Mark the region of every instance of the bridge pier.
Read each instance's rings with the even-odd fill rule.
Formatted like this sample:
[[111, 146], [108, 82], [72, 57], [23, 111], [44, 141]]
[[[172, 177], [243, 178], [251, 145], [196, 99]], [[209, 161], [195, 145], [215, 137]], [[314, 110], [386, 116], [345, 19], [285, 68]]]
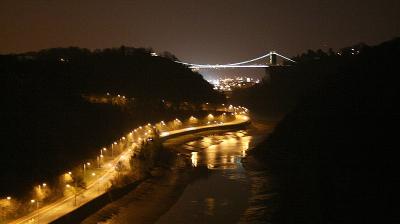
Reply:
[[277, 65], [277, 56], [275, 51], [271, 51], [269, 57], [269, 64], [273, 66]]

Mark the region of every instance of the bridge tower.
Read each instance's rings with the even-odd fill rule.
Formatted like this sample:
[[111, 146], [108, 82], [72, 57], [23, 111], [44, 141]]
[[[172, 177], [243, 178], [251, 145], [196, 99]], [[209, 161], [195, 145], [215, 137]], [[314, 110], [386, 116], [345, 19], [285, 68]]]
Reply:
[[269, 64], [273, 66], [277, 65], [277, 56], [275, 51], [271, 51], [269, 57]]

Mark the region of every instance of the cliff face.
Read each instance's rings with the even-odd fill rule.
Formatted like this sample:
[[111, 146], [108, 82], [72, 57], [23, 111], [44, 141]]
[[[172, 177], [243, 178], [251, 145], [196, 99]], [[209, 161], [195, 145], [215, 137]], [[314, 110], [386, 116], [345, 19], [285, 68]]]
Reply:
[[398, 146], [396, 130], [398, 126], [398, 101], [396, 77], [400, 72], [396, 65], [395, 55], [400, 54], [400, 40], [394, 40], [369, 49], [353, 58], [347, 63], [335, 68], [338, 75], [314, 90], [299, 103], [282, 121], [271, 136], [253, 152], [254, 156], [264, 161], [266, 165], [274, 171], [281, 183], [282, 209], [276, 217], [276, 223], [350, 223], [361, 222], [365, 223], [393, 221], [395, 217], [391, 205], [395, 202], [392, 198], [395, 193], [393, 185], [399, 181], [395, 166], [395, 150]]
[[385, 77], [387, 72], [393, 70], [394, 63], [396, 65], [396, 51], [398, 51], [399, 39], [395, 39], [375, 47], [363, 45], [357, 45], [345, 48], [336, 54], [332, 52], [328, 53], [316, 53], [311, 51], [294, 58], [298, 62], [291, 66], [283, 67], [275, 67], [267, 68], [267, 75], [262, 83], [252, 88], [235, 92], [232, 97], [237, 104], [244, 105], [256, 112], [262, 113], [268, 115], [283, 115], [294, 109], [301, 101], [306, 99], [315, 92], [325, 88], [328, 86], [333, 86], [337, 83], [354, 75], [367, 73], [372, 74], [368, 78], [375, 79], [379, 82], [383, 82], [391, 77]]

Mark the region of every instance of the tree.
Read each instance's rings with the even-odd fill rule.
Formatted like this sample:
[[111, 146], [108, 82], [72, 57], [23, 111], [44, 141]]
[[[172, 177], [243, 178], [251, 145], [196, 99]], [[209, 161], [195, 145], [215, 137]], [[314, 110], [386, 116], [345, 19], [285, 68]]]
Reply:
[[332, 48], [329, 48], [328, 51], [328, 55], [330, 56], [334, 56], [335, 54], [335, 53]]
[[168, 51], [164, 51], [161, 55], [163, 57], [168, 59], [172, 61], [177, 61], [178, 59], [176, 56]]

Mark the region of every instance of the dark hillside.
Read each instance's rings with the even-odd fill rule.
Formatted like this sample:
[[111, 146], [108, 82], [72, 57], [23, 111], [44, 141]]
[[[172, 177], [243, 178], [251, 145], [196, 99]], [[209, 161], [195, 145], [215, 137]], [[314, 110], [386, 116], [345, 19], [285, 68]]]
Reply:
[[37, 52], [18, 55], [6, 55], [0, 56], [0, 71], [3, 79], [8, 80], [7, 89], [11, 96], [20, 93], [25, 95], [29, 88], [53, 95], [66, 95], [88, 93], [98, 93], [103, 94], [107, 92], [135, 97], [144, 97], [148, 99], [164, 99], [174, 101], [191, 101], [200, 102], [213, 101], [217, 102], [223, 100], [223, 96], [212, 90], [212, 86], [202, 78], [200, 74], [192, 72], [189, 68], [174, 62], [170, 58], [160, 57], [152, 57], [147, 49], [122, 47], [115, 49], [108, 49], [91, 52], [85, 49], [73, 48], [48, 49]]
[[[97, 154], [99, 148], [111, 143], [129, 130], [145, 123], [174, 118], [189, 112], [172, 111], [162, 107], [162, 100], [173, 102], [223, 102], [224, 96], [217, 92], [198, 74], [185, 67], [174, 62], [170, 58], [150, 56], [150, 50], [122, 47], [117, 49], [106, 49], [92, 52], [86, 49], [72, 48], [51, 49], [18, 55], [0, 55], [0, 85], [3, 95], [1, 109], [0, 145], [1, 151], [0, 193], [5, 195], [28, 191], [35, 184], [59, 174], [75, 164]], [[92, 104], [83, 100], [82, 94], [104, 94], [108, 92], [113, 95], [120, 94], [134, 100], [133, 106], [127, 108], [105, 104]]]
[[397, 77], [400, 73], [397, 64], [400, 51], [400, 40], [396, 39], [368, 49], [354, 57], [345, 64], [340, 61], [340, 76], [326, 83], [303, 100], [282, 121], [271, 136], [254, 151], [252, 155], [261, 160], [277, 175], [281, 185], [280, 192], [282, 205], [281, 211], [275, 218], [275, 223], [397, 223], [395, 209], [395, 197], [397, 189], [393, 186], [400, 182], [398, 171], [396, 152], [398, 148], [397, 133], [399, 117], [398, 102], [399, 102]]
[[243, 90], [239, 90], [234, 93], [232, 98], [240, 105], [246, 105], [253, 111], [265, 114], [271, 116], [282, 116], [291, 110], [302, 100], [310, 95], [313, 91], [317, 91], [325, 86], [335, 83], [349, 75], [349, 65], [353, 64], [361, 54], [365, 55], [370, 51], [370, 47], [363, 45], [357, 45], [352, 47], [342, 49], [338, 54], [331, 52], [326, 54], [320, 50], [316, 52], [309, 50], [308, 52], [294, 58], [297, 62], [290, 66], [272, 67], [267, 68], [266, 72], [267, 74], [262, 83], [251, 88]]

